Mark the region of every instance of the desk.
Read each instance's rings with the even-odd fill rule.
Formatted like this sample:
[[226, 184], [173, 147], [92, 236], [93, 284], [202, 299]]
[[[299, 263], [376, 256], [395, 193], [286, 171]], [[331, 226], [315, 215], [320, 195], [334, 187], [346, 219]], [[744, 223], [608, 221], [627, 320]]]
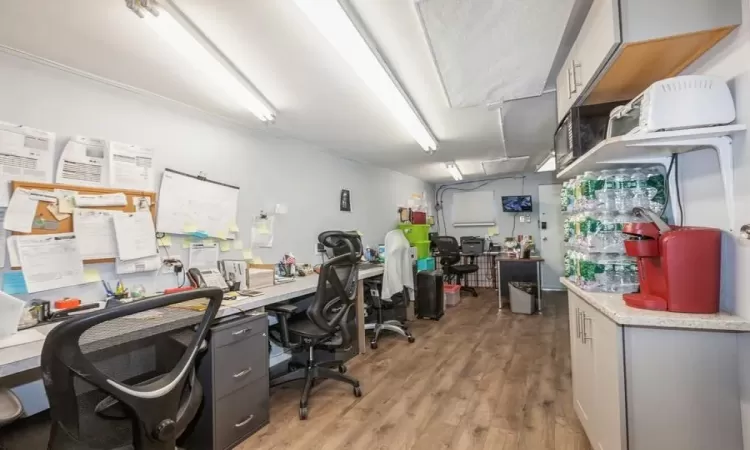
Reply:
[[[501, 311], [502, 307], [503, 298], [509, 298], [509, 294], [508, 281], [517, 281], [536, 282], [537, 288], [538, 315], [542, 313], [543, 303], [542, 299], [541, 278], [541, 264], [545, 258], [537, 257], [532, 257], [527, 259], [503, 257], [497, 256], [496, 263], [498, 287], [498, 310]], [[533, 264], [535, 268], [535, 273], [528, 270], [528, 266]]]
[[[169, 307], [159, 309], [163, 316], [152, 319], [134, 319], [122, 318], [111, 321], [112, 329], [108, 332], [87, 333], [81, 338], [84, 350], [94, 350], [133, 340], [145, 336], [167, 332], [199, 323], [203, 313]], [[263, 295], [252, 297], [238, 297], [231, 306], [223, 306], [217, 314], [218, 319], [310, 294], [316, 291], [318, 276], [312, 275], [299, 278], [293, 282], [271, 286], [263, 289]], [[30, 370], [39, 368], [41, 353], [44, 341], [39, 341], [0, 350], [0, 378]], [[384, 266], [364, 265], [360, 270], [356, 312], [359, 341], [359, 352], [364, 353], [366, 349], [364, 334], [364, 310], [363, 279], [382, 275]], [[45, 335], [59, 323], [55, 323], [34, 328]]]

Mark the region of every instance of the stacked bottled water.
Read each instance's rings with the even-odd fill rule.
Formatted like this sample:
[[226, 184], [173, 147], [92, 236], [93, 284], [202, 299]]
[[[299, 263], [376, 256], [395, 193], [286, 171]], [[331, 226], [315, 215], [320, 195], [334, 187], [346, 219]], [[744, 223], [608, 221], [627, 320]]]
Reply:
[[595, 171], [589, 171], [563, 184], [561, 195], [561, 208], [564, 213], [564, 240], [566, 247], [564, 263], [565, 276], [586, 290], [604, 292], [625, 293], [638, 291], [638, 277], [636, 259], [626, 255], [624, 248], [625, 235], [621, 232], [625, 224], [643, 220], [632, 214], [633, 207], [647, 208], [661, 215], [666, 203], [665, 178], [661, 169], [657, 167]]

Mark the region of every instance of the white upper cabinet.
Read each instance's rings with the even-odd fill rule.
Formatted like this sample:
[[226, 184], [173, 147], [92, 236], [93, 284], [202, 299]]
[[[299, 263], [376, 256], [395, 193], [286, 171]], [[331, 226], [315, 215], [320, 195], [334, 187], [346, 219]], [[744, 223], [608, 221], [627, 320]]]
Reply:
[[572, 106], [583, 104], [595, 104], [632, 99], [655, 81], [678, 75], [682, 70], [726, 36], [741, 23], [742, 11], [741, 0], [594, 0], [576, 40], [557, 78], [558, 121], [562, 120]]

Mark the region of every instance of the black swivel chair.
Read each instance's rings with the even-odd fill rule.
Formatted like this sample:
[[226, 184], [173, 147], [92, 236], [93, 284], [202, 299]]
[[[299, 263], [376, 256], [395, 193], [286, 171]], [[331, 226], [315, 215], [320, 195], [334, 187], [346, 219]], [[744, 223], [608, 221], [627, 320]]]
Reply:
[[383, 299], [379, 296], [382, 291], [382, 280], [365, 280], [364, 284], [365, 290], [365, 301], [369, 306], [371, 310], [375, 312], [375, 322], [366, 324], [364, 330], [375, 332], [369, 344], [373, 350], [378, 348], [378, 341], [383, 331], [391, 331], [407, 338], [409, 343], [414, 343], [415, 339], [404, 323], [398, 320], [384, 320], [384, 310], [393, 310], [397, 308], [406, 308], [409, 302], [409, 295], [408, 288], [404, 288], [403, 292], [395, 294], [391, 299]]
[[475, 297], [478, 295], [475, 289], [464, 285], [466, 282], [466, 275], [478, 272], [479, 268], [477, 264], [460, 264], [461, 258], [460, 247], [455, 237], [451, 236], [438, 236], [433, 238], [433, 241], [436, 245], [442, 267], [444, 274], [450, 277], [455, 277], [461, 286], [461, 290], [471, 293]]
[[[64, 322], [51, 330], [44, 343], [41, 358], [42, 376], [49, 401], [52, 424], [48, 450], [175, 450], [177, 439], [187, 428], [200, 409], [203, 393], [195, 373], [196, 357], [205, 345], [205, 339], [221, 304], [223, 293], [219, 288], [206, 288], [161, 296], [103, 310]], [[117, 380], [110, 374], [113, 370], [104, 364], [100, 368], [96, 354], [83, 354], [79, 341], [84, 332], [100, 333], [101, 328], [92, 330], [96, 325], [144, 311], [199, 298], [209, 298], [210, 302], [195, 332], [187, 332], [187, 341], [177, 341], [167, 335], [152, 336], [156, 345], [168, 349], [159, 364], [170, 358], [176, 362], [171, 369], [164, 368], [146, 379]]]
[[300, 401], [299, 416], [302, 420], [307, 419], [310, 392], [316, 380], [330, 379], [350, 384], [356, 397], [362, 396], [359, 381], [345, 374], [347, 369], [343, 361], [315, 361], [315, 349], [333, 351], [351, 346], [352, 339], [347, 323], [352, 308], [356, 300], [358, 280], [358, 263], [361, 256], [361, 250], [357, 252], [355, 240], [358, 236], [340, 231], [331, 231], [320, 234], [318, 240], [325, 248], [334, 249], [336, 256], [328, 260], [321, 266], [316, 293], [303, 318], [297, 319], [301, 314], [294, 315], [294, 305], [271, 306], [266, 309], [277, 314], [282, 330], [282, 339], [297, 340], [302, 342], [296, 349], [303, 349], [308, 354], [306, 366], [271, 380], [271, 387], [301, 379], [305, 381]]

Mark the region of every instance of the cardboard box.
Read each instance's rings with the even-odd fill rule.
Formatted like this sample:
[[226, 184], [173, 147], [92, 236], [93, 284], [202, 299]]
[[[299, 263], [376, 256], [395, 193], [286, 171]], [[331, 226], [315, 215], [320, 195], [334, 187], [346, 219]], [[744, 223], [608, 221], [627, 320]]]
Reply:
[[249, 290], [260, 289], [275, 285], [275, 268], [273, 264], [249, 264], [247, 271], [247, 285]]

